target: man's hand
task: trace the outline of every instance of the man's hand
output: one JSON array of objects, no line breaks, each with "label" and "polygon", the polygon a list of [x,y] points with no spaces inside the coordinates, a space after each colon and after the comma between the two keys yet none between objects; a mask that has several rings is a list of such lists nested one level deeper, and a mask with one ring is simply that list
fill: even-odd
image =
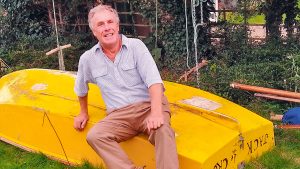
[{"label": "man's hand", "polygon": [[85,127],[87,123],[87,122],[89,119],[89,117],[87,113],[80,113],[79,115],[74,118],[74,128],[79,131],[82,131]]},{"label": "man's hand", "polygon": [[80,114],[74,118],[74,128],[79,131],[82,131],[85,127],[87,123],[88,119],[89,121],[88,109],[87,102],[88,96],[86,95],[87,96],[79,97],[78,96],[78,100],[80,104]]},{"label": "man's hand", "polygon": [[160,128],[164,123],[164,118],[162,113],[161,112],[159,113],[155,113],[151,112],[151,113],[147,118],[146,120],[148,132],[151,132],[149,131],[154,130]]}]

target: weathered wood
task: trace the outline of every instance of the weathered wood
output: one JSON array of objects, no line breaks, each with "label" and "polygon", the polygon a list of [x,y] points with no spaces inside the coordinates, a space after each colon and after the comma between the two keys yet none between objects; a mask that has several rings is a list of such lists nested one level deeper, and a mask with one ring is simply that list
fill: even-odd
[{"label": "weathered wood", "polygon": [[206,60],[202,60],[202,62],[200,63],[198,63],[198,65],[194,67],[187,71],[185,71],[185,73],[181,76],[180,77],[178,81],[182,81],[180,80],[184,79],[186,83],[187,81],[187,79],[189,75],[193,72],[199,71],[198,70],[198,69],[203,67],[207,65],[208,63],[208,61]]},{"label": "weathered wood", "polygon": [[46,53],[47,56],[57,52],[61,49],[62,50],[68,48],[72,46],[71,44],[66,44],[68,45],[65,45],[55,48],[51,50]]},{"label": "weathered wood", "polygon": [[276,114],[272,112],[270,114],[270,120],[277,121],[281,121],[283,117],[284,116],[280,114]]}]

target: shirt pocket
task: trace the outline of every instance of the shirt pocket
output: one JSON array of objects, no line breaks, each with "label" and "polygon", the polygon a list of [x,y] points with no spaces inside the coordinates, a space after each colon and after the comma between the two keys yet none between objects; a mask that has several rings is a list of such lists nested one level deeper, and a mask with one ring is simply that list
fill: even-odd
[{"label": "shirt pocket", "polygon": [[92,75],[94,79],[94,80],[99,87],[100,87],[101,91],[105,92],[106,91],[109,89],[110,79],[109,77],[107,68],[105,67],[106,68],[92,70]]},{"label": "shirt pocket", "polygon": [[130,61],[125,64],[123,63],[121,66],[121,72],[119,72],[123,75],[121,75],[123,79],[123,80],[127,86],[135,86],[142,83],[142,80],[138,71],[137,67],[134,63],[133,61]]}]

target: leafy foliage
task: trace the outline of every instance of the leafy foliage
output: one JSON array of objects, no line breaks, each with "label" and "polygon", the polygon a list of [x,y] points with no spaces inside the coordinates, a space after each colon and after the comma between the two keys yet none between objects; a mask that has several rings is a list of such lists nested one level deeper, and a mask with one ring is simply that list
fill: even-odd
[{"label": "leafy foliage", "polygon": [[[45,53],[51,49],[52,47],[56,47],[55,37],[49,37],[44,39],[26,38],[22,38],[18,44],[19,45],[14,46],[14,50],[9,51],[5,56],[5,58],[8,64],[15,69],[35,68],[37,67],[41,68],[56,69],[58,68],[58,59],[56,54],[51,55],[46,57]],[[73,71],[77,70],[77,66],[80,55],[87,49],[93,46],[96,42],[91,40],[90,34],[80,34],[82,35],[69,34],[69,36],[61,38],[61,43],[64,44],[71,42],[74,47],[67,49],[63,50],[65,61],[65,65],[67,70]],[[92,43],[86,43],[87,41]]]},{"label": "leafy foliage", "polygon": [[[46,57],[44,53],[56,47],[56,39],[53,28],[54,24],[53,17],[52,1],[48,0],[44,1],[32,1],[34,0],[16,1],[0,0],[1,11],[0,20],[0,57],[5,60],[8,64],[16,69],[37,67],[50,68],[57,68],[57,59],[55,55]],[[91,34],[87,30],[82,28],[89,26],[80,25],[80,21],[85,21],[87,16],[88,6],[92,6],[92,0],[84,2],[76,0],[70,1],[58,1],[56,4],[57,19],[60,38],[60,44],[66,44],[71,43],[75,47],[75,51],[70,49],[64,50],[64,53],[67,70],[76,70],[79,56],[88,45],[92,45],[95,41]],[[75,23],[79,24],[79,26],[65,26]]]},{"label": "leafy foliage", "polygon": [[[158,31],[158,47],[162,49],[163,55],[160,61],[165,61],[164,66],[173,67],[175,61],[176,63],[180,62],[181,64],[185,62],[186,54],[186,33],[185,22],[185,6],[184,1],[164,0],[158,0]],[[152,24],[155,25],[156,11],[155,4],[156,0],[130,0],[134,7],[134,11],[137,11],[141,13],[147,18],[149,18]],[[198,58],[204,57],[200,55],[210,50],[210,41],[208,35],[209,27],[204,26],[199,28],[198,33],[198,45],[200,53]],[[189,47],[192,48],[193,38],[193,30],[190,3],[187,8],[188,17]],[[212,0],[207,0],[203,5],[204,14],[203,19],[205,23],[209,23],[209,11],[213,11],[213,4]],[[155,48],[155,38],[153,34],[148,40],[146,40],[148,46],[151,46],[151,48]],[[197,24],[199,23],[201,18],[200,9],[199,5],[196,9]]]},{"label": "leafy foliage", "polygon": [[42,38],[50,35],[51,31],[51,27],[48,23],[48,15],[47,10],[44,6],[35,3],[31,0],[17,1],[0,0],[1,7],[5,9],[5,15],[1,19],[1,46],[9,47],[7,42],[12,42],[12,43],[16,41],[24,36],[31,36],[37,38]]}]

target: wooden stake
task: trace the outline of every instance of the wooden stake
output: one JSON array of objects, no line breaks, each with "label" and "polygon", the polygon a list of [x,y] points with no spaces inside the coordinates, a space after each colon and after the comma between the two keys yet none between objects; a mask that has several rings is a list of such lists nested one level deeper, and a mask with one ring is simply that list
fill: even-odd
[{"label": "wooden stake", "polygon": [[66,49],[67,48],[72,47],[71,44],[67,44],[67,45],[60,46],[58,49],[58,47],[51,50],[46,53],[47,57],[48,56],[59,51],[60,50]]},{"label": "wooden stake", "polygon": [[65,68],[64,63],[64,59],[62,50],[67,48],[71,47],[71,44],[69,44],[62,46],[58,46],[58,47],[51,50],[46,53],[47,57],[48,56],[54,53],[58,52],[59,66],[59,70],[63,70],[64,72]]}]

